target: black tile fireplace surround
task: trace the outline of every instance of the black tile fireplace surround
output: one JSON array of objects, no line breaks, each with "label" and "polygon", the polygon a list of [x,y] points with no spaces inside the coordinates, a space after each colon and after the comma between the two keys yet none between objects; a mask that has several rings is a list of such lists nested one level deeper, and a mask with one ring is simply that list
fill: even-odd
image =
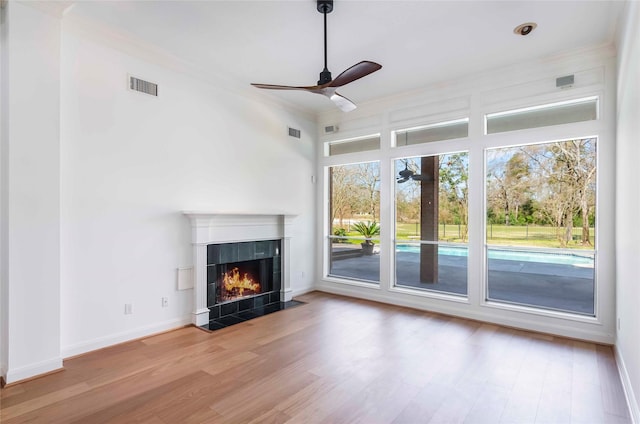
[{"label": "black tile fireplace surround", "polygon": [[[217,244],[207,245],[207,306],[209,310],[209,324],[203,327],[213,330],[220,328],[274,311],[286,308],[285,304],[279,301],[282,283],[281,270],[281,240],[262,240],[258,241]],[[258,277],[263,288],[262,292],[227,301],[221,301],[220,290],[221,274],[225,273],[229,268],[242,265],[244,263],[250,264],[255,268],[260,270]]]}]

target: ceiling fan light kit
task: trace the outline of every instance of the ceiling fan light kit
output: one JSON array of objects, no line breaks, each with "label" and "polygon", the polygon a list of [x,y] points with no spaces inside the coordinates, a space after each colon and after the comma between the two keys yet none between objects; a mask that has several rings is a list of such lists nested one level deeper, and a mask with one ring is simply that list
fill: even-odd
[{"label": "ceiling fan light kit", "polygon": [[263,89],[290,90],[300,90],[323,95],[333,101],[335,105],[343,111],[348,112],[355,109],[356,105],[350,100],[336,92],[336,89],[370,74],[382,68],[382,66],[374,62],[368,61],[362,61],[352,66],[333,79],[327,65],[327,14],[333,12],[333,0],[317,0],[317,8],[318,12],[322,13],[324,18],[324,68],[320,73],[317,85],[313,86],[290,86],[252,83],[253,86]]}]

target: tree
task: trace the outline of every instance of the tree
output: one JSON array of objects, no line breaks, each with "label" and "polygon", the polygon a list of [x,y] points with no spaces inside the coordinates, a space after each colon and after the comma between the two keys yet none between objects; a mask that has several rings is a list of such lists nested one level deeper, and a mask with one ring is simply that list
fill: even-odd
[{"label": "tree", "polygon": [[[466,239],[468,232],[468,153],[455,153],[442,155],[441,154],[439,162],[439,183],[441,198],[444,197],[447,202],[445,205],[447,210],[453,213],[457,224],[461,224],[463,227],[462,239]],[[439,210],[443,210],[442,203]]]},{"label": "tree", "polygon": [[[503,160],[493,161],[489,173],[488,195],[490,207],[503,209],[506,226],[510,225],[512,219],[516,225],[519,221],[519,215],[521,206],[530,200],[531,187],[529,162],[525,153],[521,151],[515,151],[501,159]],[[497,154],[503,154],[504,150],[500,149]],[[494,215],[497,215],[494,210]]]},{"label": "tree", "polygon": [[350,168],[343,166],[335,166],[330,168],[331,198],[331,212],[332,224],[338,218],[340,227],[343,227],[343,221],[346,216],[350,216],[351,212],[349,195],[349,191]]},{"label": "tree", "polygon": [[564,231],[558,234],[562,247],[566,246],[572,239],[574,219],[577,213],[581,214],[582,235],[581,240],[582,245],[590,245],[589,218],[595,204],[595,184],[596,168],[595,139],[577,139],[573,140],[522,147],[521,149],[530,159],[536,174],[533,183],[540,198],[540,203],[543,213],[551,219],[559,230],[564,227]]},{"label": "tree", "polygon": [[354,214],[366,214],[370,216],[372,220],[376,220],[379,215],[379,185],[380,179],[378,162],[336,166],[330,168],[331,213],[332,223],[338,218],[341,228],[345,218],[353,218]]},{"label": "tree", "polygon": [[373,221],[376,221],[379,214],[380,207],[379,188],[380,181],[379,162],[369,162],[365,163],[357,164],[355,170],[355,180],[358,190],[361,195],[361,199],[366,210],[362,210],[369,215]]},{"label": "tree", "polygon": [[[583,245],[591,245],[589,229],[589,214],[595,202],[595,186],[596,164],[595,139],[579,139],[558,143],[554,143],[551,147],[555,156],[556,168],[559,172],[560,182],[572,193],[571,200],[572,212],[579,209],[582,219],[582,232],[581,241]],[[568,221],[573,221],[573,212],[571,218],[567,217]]]}]

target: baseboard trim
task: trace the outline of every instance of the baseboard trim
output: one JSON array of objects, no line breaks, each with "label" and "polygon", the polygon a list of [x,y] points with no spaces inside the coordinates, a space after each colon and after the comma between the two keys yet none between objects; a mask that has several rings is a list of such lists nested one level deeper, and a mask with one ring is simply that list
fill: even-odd
[{"label": "baseboard trim", "polygon": [[613,335],[597,331],[589,331],[588,329],[572,328],[548,322],[542,323],[526,318],[497,316],[488,311],[476,309],[472,310],[460,308],[452,302],[431,302],[427,304],[422,298],[418,299],[414,296],[390,295],[381,294],[377,289],[366,290],[347,284],[329,284],[321,283],[316,286],[316,290],[320,291],[388,304],[405,307],[447,315],[529,331],[565,337],[573,339],[582,340],[608,345],[613,345],[615,340]]},{"label": "baseboard trim", "polygon": [[300,288],[293,290],[293,297],[300,296],[314,291],[317,290],[315,286],[311,285],[312,286],[308,286]]},{"label": "baseboard trim", "polygon": [[63,364],[61,356],[51,359],[13,369],[9,367],[6,372],[6,376],[4,378],[5,385],[10,386],[20,382],[63,370]]},{"label": "baseboard trim", "polygon": [[616,344],[614,346],[614,352],[619,375],[622,383],[632,423],[636,424],[640,423],[640,408],[638,404],[635,400],[636,398],[624,360]]},{"label": "baseboard trim", "polygon": [[66,359],[104,348],[163,332],[183,327],[187,325],[191,324],[191,316],[188,315],[181,318],[174,319],[122,332],[67,346],[63,346],[61,350],[61,356]]}]

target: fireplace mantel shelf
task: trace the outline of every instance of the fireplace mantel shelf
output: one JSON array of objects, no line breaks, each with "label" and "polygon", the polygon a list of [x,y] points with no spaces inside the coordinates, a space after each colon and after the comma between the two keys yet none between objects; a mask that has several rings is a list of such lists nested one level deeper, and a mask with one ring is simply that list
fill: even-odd
[{"label": "fireplace mantel shelf", "polygon": [[188,216],[212,217],[221,216],[237,216],[241,217],[250,216],[295,216],[298,214],[284,212],[284,211],[253,212],[233,212],[211,211],[189,210],[185,210],[181,212]]},{"label": "fireplace mantel shelf", "polygon": [[209,311],[206,304],[207,287],[206,274],[206,245],[212,244],[277,239],[282,239],[282,279],[281,302],[291,301],[292,295],[290,276],[290,253],[292,222],[296,215],[279,212],[259,212],[253,213],[239,212],[184,211],[182,213],[190,219],[192,230],[192,243],[194,247],[194,271],[195,275],[194,294],[193,323],[200,326],[207,323],[209,318]]}]

